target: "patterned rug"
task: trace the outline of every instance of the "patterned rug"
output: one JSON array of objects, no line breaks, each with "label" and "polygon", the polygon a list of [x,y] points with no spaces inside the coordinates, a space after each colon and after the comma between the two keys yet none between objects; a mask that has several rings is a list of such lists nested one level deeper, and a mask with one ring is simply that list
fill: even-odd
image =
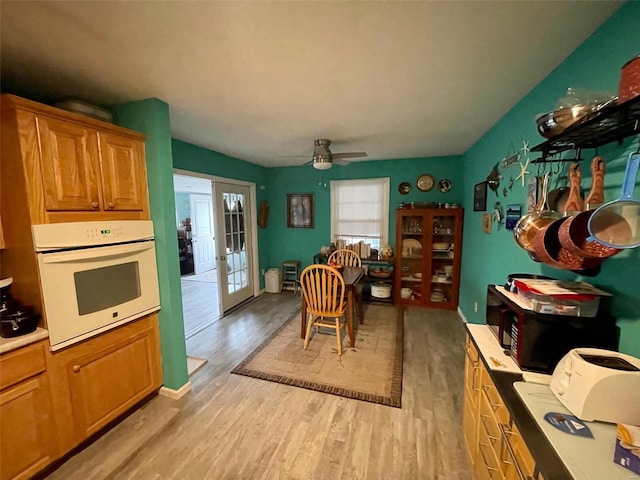
[{"label": "patterned rug", "polygon": [[357,326],[355,347],[350,348],[346,328],[342,331],[343,355],[338,357],[334,330],[321,329],[320,333],[313,331],[307,350],[303,350],[303,341],[300,337],[300,311],[296,313],[235,368],[232,373],[341,396],[401,408],[403,360],[403,309],[391,306],[369,305],[365,311],[365,323]]}]

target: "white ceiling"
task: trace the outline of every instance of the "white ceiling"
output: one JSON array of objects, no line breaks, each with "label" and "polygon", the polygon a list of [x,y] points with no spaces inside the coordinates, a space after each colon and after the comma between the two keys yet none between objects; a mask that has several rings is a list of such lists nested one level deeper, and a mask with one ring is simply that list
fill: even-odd
[{"label": "white ceiling", "polygon": [[306,160],[282,155],[312,155],[314,138],[331,138],[333,152],[367,151],[370,159],[408,158],[462,154],[619,7],[622,1],[503,1],[343,2],[93,1],[0,1],[2,90],[54,99],[73,97],[103,105],[154,97],[169,103],[173,137],[264,166],[303,164]]}]

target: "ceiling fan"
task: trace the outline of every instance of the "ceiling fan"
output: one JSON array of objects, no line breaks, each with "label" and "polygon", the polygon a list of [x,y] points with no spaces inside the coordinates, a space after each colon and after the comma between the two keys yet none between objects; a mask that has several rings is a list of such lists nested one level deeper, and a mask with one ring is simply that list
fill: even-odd
[{"label": "ceiling fan", "polygon": [[342,160],[346,158],[368,157],[366,152],[348,152],[334,153],[330,150],[331,140],[327,139],[318,139],[314,141],[314,149],[312,159],[305,164],[311,164],[315,169],[324,170],[331,168],[334,163],[340,165],[346,165],[350,162]]}]

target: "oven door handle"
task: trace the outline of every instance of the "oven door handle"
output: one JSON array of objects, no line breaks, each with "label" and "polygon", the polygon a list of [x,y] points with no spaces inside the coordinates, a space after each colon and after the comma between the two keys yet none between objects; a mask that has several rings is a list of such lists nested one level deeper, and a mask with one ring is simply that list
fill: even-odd
[{"label": "oven door handle", "polygon": [[41,260],[43,264],[67,263],[91,259],[128,255],[154,248],[154,241],[146,241],[138,243],[88,248],[69,251],[59,252],[41,253]]}]

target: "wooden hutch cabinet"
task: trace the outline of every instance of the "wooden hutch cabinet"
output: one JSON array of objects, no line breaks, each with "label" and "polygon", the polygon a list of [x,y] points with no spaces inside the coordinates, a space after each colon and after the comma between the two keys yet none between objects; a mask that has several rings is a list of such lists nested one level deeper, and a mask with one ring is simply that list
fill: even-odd
[{"label": "wooden hutch cabinet", "polygon": [[458,305],[461,259],[463,212],[462,208],[428,208],[424,209],[396,209],[396,250],[394,272],[394,301],[396,305],[419,306],[455,310]]}]

